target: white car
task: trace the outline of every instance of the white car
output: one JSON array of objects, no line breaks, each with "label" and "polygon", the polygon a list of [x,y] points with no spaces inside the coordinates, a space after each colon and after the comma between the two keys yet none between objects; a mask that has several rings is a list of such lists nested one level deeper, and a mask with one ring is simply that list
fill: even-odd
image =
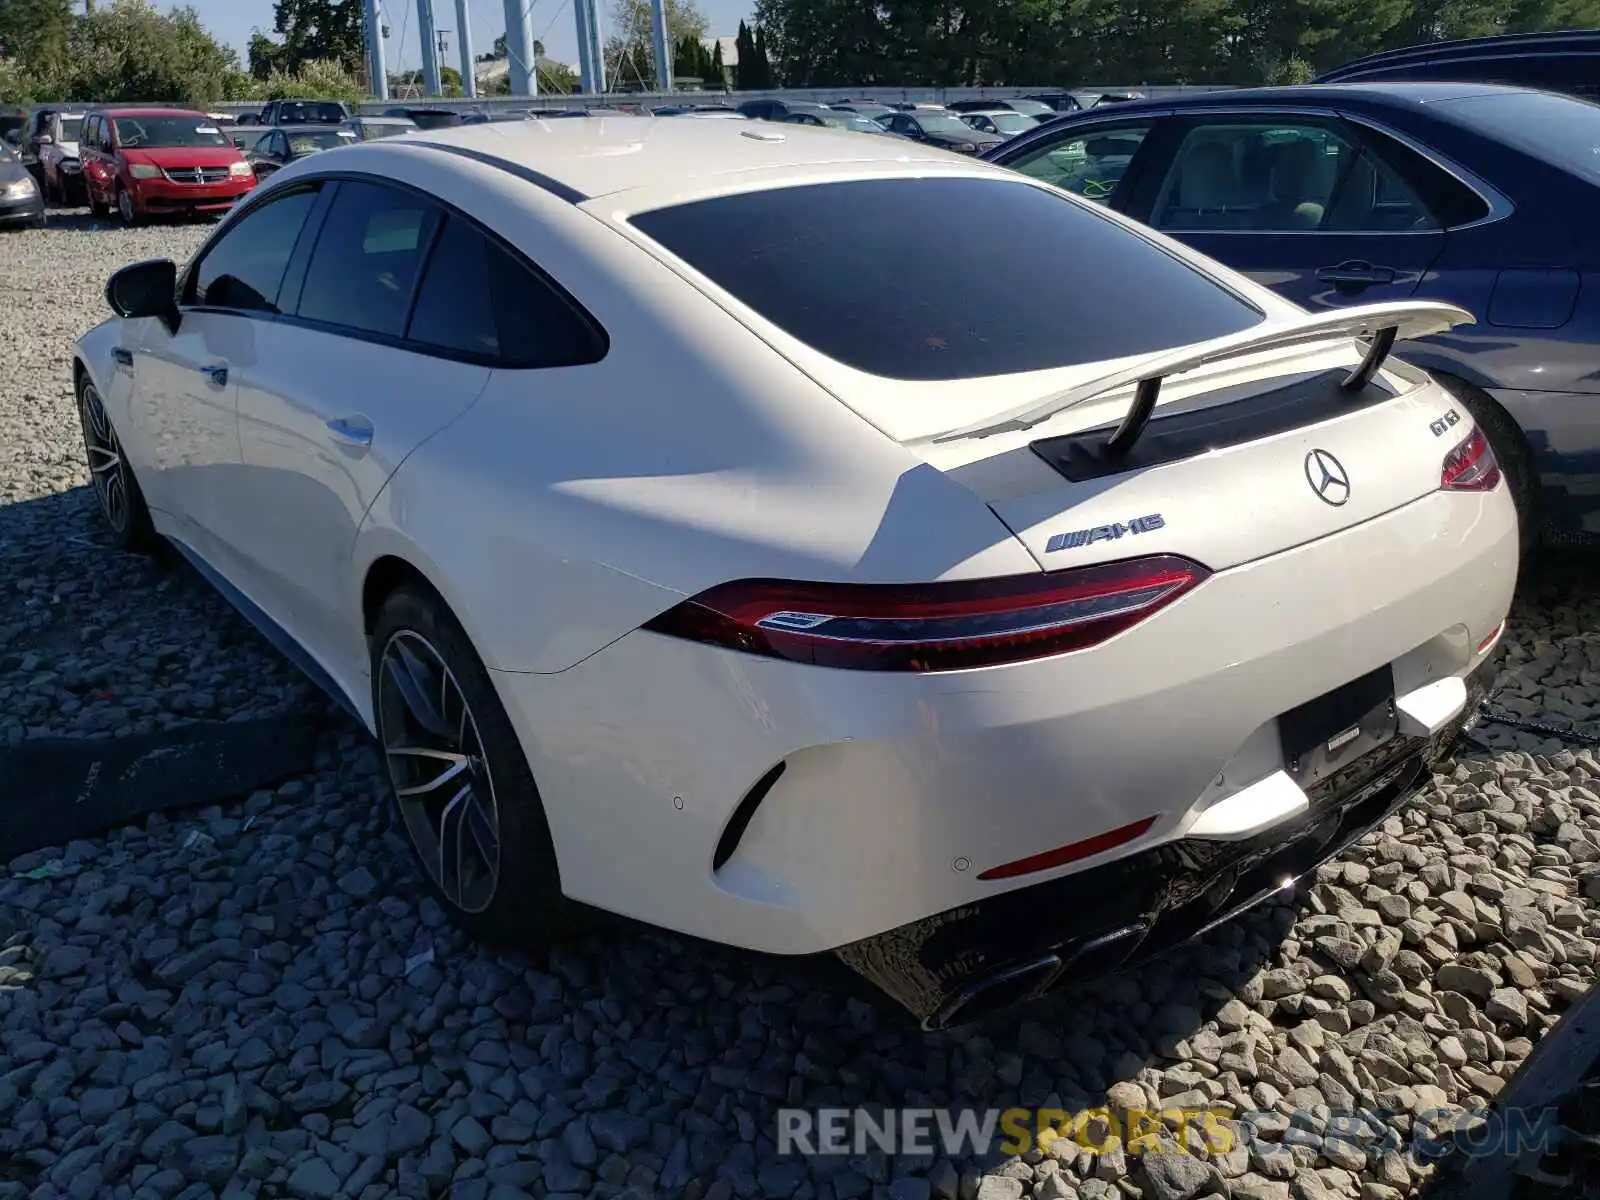
[{"label": "white car", "polygon": [[79,135],[87,113],[81,112],[64,112],[53,115],[48,141],[42,141],[38,153],[41,176],[41,187],[47,201],[53,200],[64,204],[87,202],[79,150]]},{"label": "white car", "polygon": [[[184,268],[162,260],[123,268],[107,286],[117,317],[81,337],[73,364],[92,476],[112,531],[129,548],[165,537],[379,738],[405,829],[448,912],[484,939],[554,938],[587,905],[740,947],[791,955],[833,950],[935,1027],[1183,939],[1301,876],[1411,795],[1472,713],[1511,601],[1519,556],[1514,508],[1485,439],[1449,395],[1387,350],[1470,319],[1441,303],[1392,303],[1309,314],[1178,244],[1040,182],[937,150],[823,129],[711,121],[570,120],[431,131],[325,152],[287,166],[231,213]],[[980,223],[1012,234],[1002,241],[948,237]]]}]

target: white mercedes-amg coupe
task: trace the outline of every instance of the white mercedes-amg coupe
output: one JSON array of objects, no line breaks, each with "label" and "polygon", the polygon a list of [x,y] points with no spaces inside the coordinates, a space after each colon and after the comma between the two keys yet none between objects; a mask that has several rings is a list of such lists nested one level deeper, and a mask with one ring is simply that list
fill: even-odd
[{"label": "white mercedes-amg coupe", "polygon": [[1473,711],[1511,600],[1518,558],[1514,509],[1485,438],[1447,393],[1389,351],[1472,318],[1447,304],[1403,302],[1306,312],[1170,240],[1040,182],[939,150],[823,129],[708,121],[590,119],[485,125],[331,150],[286,168],[232,212],[189,263],[139,262],[110,279],[111,320],[80,339],[73,366],[90,469],[106,520],[128,549],[166,539],[377,735],[405,829],[443,904],[474,935],[537,943],[590,905],[725,943],[783,954],[834,951],[935,1028],[1172,945],[1301,877],[1419,789]]}]

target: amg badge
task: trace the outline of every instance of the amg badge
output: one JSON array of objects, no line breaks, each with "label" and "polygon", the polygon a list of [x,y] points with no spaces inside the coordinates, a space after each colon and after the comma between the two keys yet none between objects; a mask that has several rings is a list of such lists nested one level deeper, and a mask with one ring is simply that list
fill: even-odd
[{"label": "amg badge", "polygon": [[1080,548],[1100,541],[1115,540],[1127,534],[1138,534],[1164,528],[1164,517],[1158,513],[1133,519],[1126,523],[1118,523],[1053,535],[1049,539],[1046,546],[1046,552]]}]

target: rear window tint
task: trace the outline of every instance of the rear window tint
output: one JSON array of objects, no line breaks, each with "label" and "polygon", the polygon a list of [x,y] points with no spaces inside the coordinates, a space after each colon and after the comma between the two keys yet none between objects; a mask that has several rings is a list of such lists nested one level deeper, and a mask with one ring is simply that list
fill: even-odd
[{"label": "rear window tint", "polygon": [[1260,322],[1264,316],[1238,296],[1130,230],[1047,190],[1003,179],[927,178],[840,182],[751,192],[636,214],[631,224],[790,335],[845,365],[883,377],[906,380],[953,380],[1069,366],[1155,351],[1237,332]]}]

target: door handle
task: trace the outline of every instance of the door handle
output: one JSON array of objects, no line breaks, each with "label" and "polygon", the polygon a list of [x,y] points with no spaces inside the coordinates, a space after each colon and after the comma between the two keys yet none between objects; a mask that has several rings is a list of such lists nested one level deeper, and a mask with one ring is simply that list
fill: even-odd
[{"label": "door handle", "polygon": [[1396,272],[1393,268],[1373,264],[1364,260],[1350,260],[1333,266],[1320,268],[1316,273],[1318,280],[1335,286],[1357,289],[1371,285],[1392,283],[1396,277]]},{"label": "door handle", "polygon": [[363,418],[336,418],[326,422],[326,427],[335,439],[346,445],[363,448],[370,447],[375,432],[371,424]]},{"label": "door handle", "polygon": [[227,365],[221,364],[202,366],[199,371],[213,388],[221,388],[226,386],[229,376],[229,369]]}]

